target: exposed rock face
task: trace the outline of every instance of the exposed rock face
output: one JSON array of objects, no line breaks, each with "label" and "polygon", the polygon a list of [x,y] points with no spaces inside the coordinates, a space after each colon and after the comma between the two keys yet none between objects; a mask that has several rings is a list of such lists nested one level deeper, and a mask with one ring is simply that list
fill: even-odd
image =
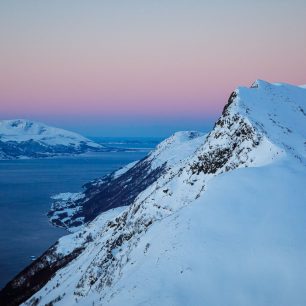
[{"label": "exposed rock face", "polygon": [[[282,296],[282,302],[300,304],[305,303],[305,240],[304,235],[306,194],[301,186],[306,176],[306,122],[304,113],[306,100],[306,92],[304,88],[283,84],[271,84],[259,80],[250,88],[239,88],[231,96],[220,118],[209,135],[197,137],[184,142],[177,142],[178,135],[167,140],[143,161],[152,171],[162,167],[160,172],[144,190],[135,196],[128,207],[123,206],[98,214],[96,218],[78,231],[59,240],[54,253],[68,256],[76,250],[81,250],[77,257],[56,272],[53,278],[32,290],[37,291],[24,305],[44,305],[48,303],[63,305],[76,303],[83,305],[100,304],[104,305],[139,304],[147,303],[165,305],[173,304],[184,305],[188,301],[195,305],[204,301],[207,305],[242,304],[258,305],[263,301],[272,301],[277,306],[277,296]],[[115,175],[87,189],[94,198],[107,183],[119,178]],[[120,174],[123,187],[130,183],[133,187],[137,174],[130,181],[125,177],[137,164]],[[13,304],[20,297],[8,286],[2,292],[2,297],[12,296]],[[82,204],[76,214],[82,211],[87,196],[86,191],[78,200]],[[288,288],[288,273],[295,282],[301,285]],[[12,281],[18,286],[23,274]],[[273,286],[266,286],[265,280],[272,280]],[[220,292],[227,293],[224,301],[221,296]],[[251,289],[245,284],[251,282]],[[254,290],[261,293],[254,296]]]},{"label": "exposed rock face", "polygon": [[125,173],[117,177],[113,174],[107,176],[101,180],[95,181],[84,186],[85,190],[83,194],[79,194],[74,201],[75,195],[67,198],[56,198],[48,215],[52,224],[56,226],[67,228],[74,231],[84,224],[96,218],[101,213],[113,208],[130,205],[134,201],[138,194],[144,190],[161,176],[165,170],[165,165],[164,165],[152,170],[148,161],[142,160]]},{"label": "exposed rock face", "polygon": [[[257,131],[254,128],[248,120],[237,113],[232,114],[229,110],[231,104],[227,104],[223,112],[221,117],[217,122],[214,129],[211,133],[208,141],[210,142],[206,150],[203,150],[203,153],[198,155],[198,161],[194,162],[191,167],[193,173],[215,174],[216,172],[221,170],[226,165],[225,171],[231,170],[237,167],[240,167],[249,162],[253,162],[253,160],[249,160],[248,153],[258,146],[259,146],[264,137]],[[230,100],[237,95],[232,95]]]},{"label": "exposed rock face", "polygon": [[[65,256],[61,255],[56,252],[56,246],[53,246],[49,249],[34,262],[29,266],[22,271],[10,282],[6,286],[0,293],[0,297],[1,305],[5,305],[9,306],[18,305],[23,302],[31,296],[41,288],[43,283],[45,283],[53,277],[56,271],[60,269],[66,265],[78,256],[83,250],[83,248],[75,248],[72,252]],[[35,301],[33,304],[35,305]]]}]

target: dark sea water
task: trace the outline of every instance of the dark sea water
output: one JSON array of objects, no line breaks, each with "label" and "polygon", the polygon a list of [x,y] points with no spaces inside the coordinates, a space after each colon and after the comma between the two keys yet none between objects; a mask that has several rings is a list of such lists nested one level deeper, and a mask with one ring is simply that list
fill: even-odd
[{"label": "dark sea water", "polygon": [[31,262],[30,255],[38,256],[56,241],[60,237],[68,233],[64,230],[53,227],[48,222],[46,214],[51,204],[50,195],[62,192],[79,192],[83,184],[95,178],[100,177],[130,162],[140,159],[146,155],[149,150],[143,150],[135,152],[102,153],[76,157],[9,161],[0,161],[0,279],[0,288],[4,286],[8,281]]}]

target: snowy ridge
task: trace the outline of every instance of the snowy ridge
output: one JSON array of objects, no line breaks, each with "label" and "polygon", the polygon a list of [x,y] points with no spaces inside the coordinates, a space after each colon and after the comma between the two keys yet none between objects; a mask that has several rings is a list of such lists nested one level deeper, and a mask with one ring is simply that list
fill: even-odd
[{"label": "snowy ridge", "polygon": [[[242,87],[238,89],[240,98],[239,102],[241,110],[241,114],[248,117],[251,122],[259,131],[265,135],[275,144],[299,160],[304,164],[306,163],[305,130],[306,111],[305,98],[305,89],[300,87],[282,83],[272,84],[258,79],[257,83],[260,90],[250,90]],[[266,110],[263,113],[262,109]]]},{"label": "snowy ridge", "polygon": [[156,169],[166,162],[168,167],[171,167],[185,158],[194,153],[194,148],[195,148],[202,144],[205,137],[203,133],[196,131],[180,131],[182,132],[177,132],[159,144],[156,149],[152,152],[148,158],[149,161],[151,161],[151,169]]},{"label": "snowy ridge", "polygon": [[0,128],[1,140],[5,142],[8,141],[17,141],[17,142],[33,140],[37,141],[41,141],[49,145],[63,145],[78,144],[83,141],[89,144],[93,147],[101,148],[101,146],[76,133],[72,132],[66,130],[48,126],[46,124],[34,122],[30,120],[18,119],[16,120],[4,120],[0,121]]},{"label": "snowy ridge", "polygon": [[134,161],[114,172],[113,175],[114,178],[118,178],[119,177],[125,173],[130,169],[135,166],[138,162],[139,161]]},{"label": "snowy ridge", "polygon": [[40,123],[22,119],[18,119],[14,120],[4,120],[0,121],[0,158],[4,159],[27,158],[44,157],[67,154],[78,154],[90,151],[100,151],[106,148],[76,133],[53,127]]},{"label": "snowy ridge", "polygon": [[[49,281],[23,305],[43,305],[50,303],[57,305],[75,304],[82,305],[157,305],[226,305],[305,305],[306,275],[306,245],[305,241],[306,207],[306,192],[304,186],[306,177],[305,156],[306,122],[305,118],[306,100],[306,90],[301,87],[284,84],[272,84],[258,80],[249,88],[240,87],[233,93],[210,134],[197,143],[192,153],[176,159],[146,189],[139,193],[131,204],[106,222],[102,214],[78,232],[66,237],[54,249],[63,250],[67,260]],[[84,233],[90,228],[95,228],[94,235],[84,241]],[[11,285],[15,288],[20,286],[20,278],[16,278]],[[39,259],[30,271],[38,271]],[[156,148],[161,151],[156,155],[161,157],[163,145]],[[173,152],[180,156],[180,150],[173,147]]]},{"label": "snowy ridge", "polygon": [[130,205],[134,201],[138,194],[144,190],[183,159],[193,155],[197,148],[204,143],[206,136],[200,132],[188,131],[175,133],[160,144],[148,156],[141,160],[133,162],[110,174],[85,185],[83,192],[75,194],[65,193],[53,197],[53,203],[51,209],[48,214],[50,222],[56,226],[63,227],[73,232],[79,229],[86,223],[93,220],[98,214],[113,208]]}]

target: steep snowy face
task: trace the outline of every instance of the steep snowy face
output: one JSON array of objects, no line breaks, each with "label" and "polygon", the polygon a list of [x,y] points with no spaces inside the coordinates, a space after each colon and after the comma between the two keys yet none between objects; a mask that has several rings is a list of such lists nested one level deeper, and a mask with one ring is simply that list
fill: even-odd
[{"label": "steep snowy face", "polygon": [[202,133],[193,131],[185,131],[176,133],[159,144],[148,156],[141,160],[132,163],[102,178],[89,183],[84,186],[84,191],[79,193],[63,193],[53,197],[54,201],[48,215],[51,223],[57,226],[66,228],[71,231],[76,231],[87,222],[91,221],[101,213],[114,208],[122,206],[127,206],[134,202],[135,198],[143,191],[160,177],[170,171],[176,164],[193,155],[199,146],[204,143],[206,137]]},{"label": "steep snowy face", "polygon": [[305,164],[306,150],[305,140],[306,136],[305,123],[306,118],[305,103],[305,89],[300,87],[286,84],[272,84],[259,80],[253,84],[251,88],[240,87],[233,93],[223,111],[223,113],[210,134],[205,144],[198,152],[192,167],[193,173],[198,173],[202,172],[208,174],[219,173],[243,166],[260,166],[270,162],[284,154],[289,154],[304,164]]},{"label": "steep snowy face", "polygon": [[[121,283],[121,289],[125,287],[124,278],[133,278],[122,273],[132,265],[139,265],[144,259],[151,263],[152,257],[141,257],[133,255],[143,244],[147,231],[151,228],[158,228],[161,220],[173,214],[178,214],[179,209],[203,198],[208,190],[213,187],[212,180],[221,173],[226,173],[238,168],[260,167],[285,158],[299,162],[303,161],[303,146],[293,146],[292,141],[297,142],[304,138],[305,124],[304,114],[305,100],[305,89],[293,87],[286,85],[274,85],[259,81],[251,88],[238,88],[231,96],[220,118],[217,122],[214,129],[192,155],[183,160],[176,160],[175,165],[139,195],[130,207],[115,218],[109,221],[93,238],[94,242],[87,245],[77,259],[60,271],[41,291],[37,293],[29,303],[37,301],[42,303],[56,301],[63,305],[75,299],[85,304],[93,301],[107,303],[125,296],[124,290],[116,290]],[[147,243],[142,253],[147,253],[149,248]],[[287,137],[289,134],[297,133],[294,137]],[[164,151],[160,145],[160,154]],[[173,221],[172,226],[178,226]],[[148,289],[146,297],[150,296]],[[214,190],[218,193],[223,190]],[[98,221],[94,220],[91,226]],[[75,271],[80,271],[76,276]],[[288,115],[290,120],[286,119]]]},{"label": "steep snowy face", "polygon": [[[81,305],[119,305],[123,303],[137,304],[170,305],[202,304],[202,300],[209,305],[238,305],[281,304],[279,299],[272,300],[276,296],[281,296],[286,305],[290,300],[304,304],[306,254],[304,246],[305,212],[306,195],[302,186],[306,177],[305,156],[306,122],[305,118],[306,92],[305,88],[282,84],[271,84],[258,80],[251,88],[238,88],[231,96],[213,130],[204,139],[194,138],[194,147],[183,159],[173,140],[164,141],[148,158],[155,156],[151,161],[172,161],[163,173],[134,199],[130,206],[122,211],[112,211],[109,218],[103,213],[81,230],[59,241],[53,250],[57,257],[67,260],[56,273],[25,305],[42,305],[49,303],[64,305],[77,303]],[[8,292],[17,290],[23,275],[11,282]],[[39,262],[34,264],[28,275],[35,275],[35,266],[39,270]],[[291,280],[297,281],[298,286],[284,286]],[[164,147],[173,150],[169,156]],[[149,167],[155,169],[154,162],[150,162]],[[271,279],[274,286],[266,287]],[[225,300],[221,299],[220,292],[224,293]],[[252,263],[256,263],[256,269],[252,268]],[[133,179],[125,184],[133,184]],[[283,267],[290,267],[289,272]]]},{"label": "steep snowy face", "polygon": [[243,88],[238,88],[239,98],[238,102],[239,104],[240,112],[243,116],[248,117],[253,126],[261,133],[265,135],[271,141],[292,156],[304,164],[306,161],[306,147],[305,143],[306,135],[305,125],[306,117],[306,99],[305,88],[281,83],[272,84],[264,81],[258,80],[253,84],[251,89]]},{"label": "steep snowy face", "polygon": [[52,156],[58,154],[72,154],[83,153],[87,151],[98,151],[103,149],[104,147],[78,134],[58,128],[48,126],[44,124],[26,120],[16,119],[18,120],[4,120],[0,121],[0,156],[2,159],[6,159],[28,157],[39,157]]}]

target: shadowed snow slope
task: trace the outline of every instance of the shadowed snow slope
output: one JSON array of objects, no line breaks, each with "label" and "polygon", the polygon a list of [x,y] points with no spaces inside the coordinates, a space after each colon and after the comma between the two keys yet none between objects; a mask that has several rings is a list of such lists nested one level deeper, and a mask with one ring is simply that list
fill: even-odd
[{"label": "shadowed snow slope", "polygon": [[[24,290],[27,280],[27,296],[37,291],[24,305],[44,305],[51,302],[56,305],[128,305],[305,305],[306,277],[306,192],[304,187],[306,180],[305,156],[306,144],[306,90],[301,87],[257,81],[249,88],[238,88],[231,96],[213,130],[182,158],[178,158],[181,150],[176,150],[173,141],[173,152],[177,156],[156,180],[138,195],[128,207],[115,209],[101,214],[77,232],[63,238],[45,256],[45,262],[40,259],[4,289],[2,296],[14,295],[14,302],[24,300],[26,295],[18,294],[18,290]],[[39,263],[51,268],[59,260],[65,262],[46,281],[40,283],[33,289],[33,275],[40,275]],[[172,161],[173,153],[167,158]]]},{"label": "shadowed snow slope", "polygon": [[44,124],[22,119],[17,119],[15,120],[4,120],[0,121],[0,159],[29,158],[55,156],[53,155],[66,154],[77,154],[89,151],[99,151],[104,147],[76,133],[53,127],[48,126]]}]

